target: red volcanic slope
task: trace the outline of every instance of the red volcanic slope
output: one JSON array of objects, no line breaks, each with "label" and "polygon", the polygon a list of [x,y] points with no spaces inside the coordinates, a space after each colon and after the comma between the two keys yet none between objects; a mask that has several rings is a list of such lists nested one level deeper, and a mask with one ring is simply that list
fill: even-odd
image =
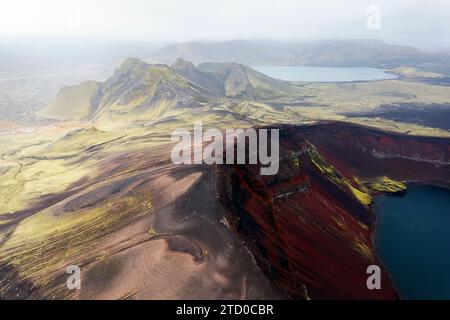
[{"label": "red volcanic slope", "polygon": [[[232,226],[244,240],[256,258],[259,265],[278,288],[291,298],[336,299],[397,299],[397,293],[386,271],[377,259],[372,239],[374,216],[369,208],[362,204],[353,194],[345,181],[357,188],[365,189],[358,181],[385,175],[404,181],[438,181],[446,184],[450,179],[449,161],[450,149],[450,139],[415,137],[384,132],[355,125],[334,122],[302,127],[280,127],[280,172],[275,176],[259,176],[259,166],[254,165],[225,167],[221,169],[222,200],[231,211],[229,218]],[[382,267],[382,290],[368,290],[366,284],[367,277],[366,268],[374,263]],[[334,178],[316,165],[322,157],[327,168],[334,167],[337,172]]]},{"label": "red volcanic slope", "polygon": [[373,178],[385,175],[397,180],[412,182],[435,182],[447,185],[450,180],[450,172],[449,168],[450,158],[450,140],[445,138],[412,136],[382,131],[371,128],[339,122],[326,122],[317,125],[305,126],[297,133],[312,143],[320,153],[332,162],[334,166],[341,170],[348,171],[361,178]]}]

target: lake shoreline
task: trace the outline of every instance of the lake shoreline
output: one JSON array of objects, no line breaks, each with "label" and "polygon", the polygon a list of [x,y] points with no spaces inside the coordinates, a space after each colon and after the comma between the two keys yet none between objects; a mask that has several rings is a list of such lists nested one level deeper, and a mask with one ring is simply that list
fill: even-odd
[{"label": "lake shoreline", "polygon": [[367,67],[330,67],[308,66],[252,66],[253,69],[272,78],[289,82],[294,84],[315,83],[349,83],[368,82],[390,80],[398,80],[400,77],[386,69]]}]

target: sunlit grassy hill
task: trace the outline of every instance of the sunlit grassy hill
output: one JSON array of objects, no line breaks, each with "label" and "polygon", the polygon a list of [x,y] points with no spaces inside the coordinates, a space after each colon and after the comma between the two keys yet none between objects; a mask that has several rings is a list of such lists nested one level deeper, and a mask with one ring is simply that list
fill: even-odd
[{"label": "sunlit grassy hill", "polygon": [[255,71],[248,67],[234,63],[226,64],[213,63],[203,64],[198,67],[187,61],[180,59],[171,67],[160,64],[148,64],[138,59],[127,59],[104,83],[87,82],[74,86],[66,87],[61,90],[55,99],[38,113],[42,117],[62,120],[87,120],[102,124],[114,122],[128,123],[138,121],[158,120],[165,116],[177,114],[186,109],[199,108],[222,100],[253,101],[301,96],[303,90],[284,81],[274,79]]}]

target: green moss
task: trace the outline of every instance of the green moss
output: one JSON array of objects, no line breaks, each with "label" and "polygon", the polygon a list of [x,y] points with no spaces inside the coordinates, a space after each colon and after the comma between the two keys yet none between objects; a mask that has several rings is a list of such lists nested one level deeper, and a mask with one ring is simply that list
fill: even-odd
[{"label": "green moss", "polygon": [[379,178],[374,182],[369,185],[370,189],[376,192],[382,192],[393,193],[402,192],[406,190],[406,186],[404,183],[397,181],[393,180],[386,176],[384,176]]},{"label": "green moss", "polygon": [[351,190],[353,194],[358,200],[360,202],[366,206],[369,206],[372,202],[372,198],[370,195],[355,188],[349,184],[348,186],[350,190]]},{"label": "green moss", "polygon": [[148,229],[148,234],[153,237],[157,236],[160,234],[152,227],[150,227],[149,231]]},{"label": "green moss", "polygon": [[300,161],[298,157],[295,153],[293,153],[291,154],[292,162],[293,166],[299,168],[300,166]]},{"label": "green moss", "polygon": [[[77,210],[78,211],[60,216],[55,213],[61,210],[50,207],[23,220],[16,228],[11,236],[2,246],[0,252],[0,260],[6,262],[14,267],[20,279],[29,281],[37,286],[45,286],[52,278],[52,273],[62,268],[69,263],[74,263],[78,264],[82,261],[91,261],[101,258],[101,252],[94,250],[103,238],[121,228],[138,215],[148,212],[152,207],[150,194],[133,193],[119,198],[112,198],[101,206]],[[0,296],[4,288],[0,287]]]},{"label": "green moss", "polygon": [[358,179],[353,177],[354,184],[355,184],[359,187],[357,188],[352,184],[350,180],[343,175],[333,166],[328,163],[317,151],[314,146],[310,145],[308,152],[311,161],[316,168],[324,175],[329,179],[342,188],[349,190],[357,199],[358,201],[368,207],[372,202],[372,198],[369,194],[365,192],[366,188],[360,183]]}]

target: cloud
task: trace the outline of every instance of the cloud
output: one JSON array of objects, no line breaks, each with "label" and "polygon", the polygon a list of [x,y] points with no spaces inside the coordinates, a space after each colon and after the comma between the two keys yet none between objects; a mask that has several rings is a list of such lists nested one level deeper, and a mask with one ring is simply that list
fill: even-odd
[{"label": "cloud", "polygon": [[[23,35],[72,35],[101,37],[133,40],[182,41],[196,39],[220,40],[238,38],[293,39],[326,38],[357,38],[366,37],[400,39],[409,39],[417,42],[435,39],[450,39],[450,2],[445,0],[399,0],[395,1],[381,0],[377,1],[355,0],[334,1],[330,0],[301,1],[297,0],[229,0],[225,1],[203,0],[182,1],[178,0],[71,0],[67,1],[51,0],[2,0],[0,6],[0,35],[18,36]],[[366,8],[374,4],[381,8],[381,30],[369,30],[366,26]]]}]

